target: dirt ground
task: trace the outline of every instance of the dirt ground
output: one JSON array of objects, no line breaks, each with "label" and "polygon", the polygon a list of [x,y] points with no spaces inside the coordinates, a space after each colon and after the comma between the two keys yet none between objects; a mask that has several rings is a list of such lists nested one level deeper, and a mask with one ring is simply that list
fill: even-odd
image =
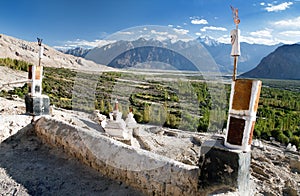
[{"label": "dirt ground", "polygon": [[0,146],[0,189],[1,195],[141,195],[138,191],[134,190],[122,183],[111,180],[99,174],[99,173],[64,153],[61,150],[52,148],[42,143],[32,130],[33,130],[32,124],[25,127],[15,135],[2,142]]},{"label": "dirt ground", "polygon": [[[63,152],[63,150],[59,149],[43,144],[39,138],[35,135],[31,124],[32,116],[24,115],[25,107],[24,100],[9,100],[0,98],[0,195],[123,195],[142,195],[139,191],[135,190],[121,182],[115,181],[108,178]],[[252,150],[251,173],[251,182],[253,182],[253,195],[300,195],[300,152],[287,152],[283,146],[276,147],[270,143],[263,142],[263,147],[254,147]],[[147,128],[142,129],[137,138],[140,147],[182,162],[187,164],[196,165],[202,136],[195,133],[191,135],[178,131],[159,128],[155,129]],[[96,125],[88,121],[88,117],[73,111],[68,111],[57,109],[55,111],[55,117],[77,126],[87,129],[99,129]],[[231,195],[229,193],[220,195]]]},{"label": "dirt ground", "polygon": [[[59,149],[51,147],[42,143],[40,139],[36,136],[30,123],[32,118],[24,114],[24,107],[22,102],[0,98],[0,122],[1,120],[0,130],[0,195],[78,195],[143,195],[138,191],[133,189],[120,182],[111,180],[89,167],[83,164],[76,159],[68,155]],[[8,134],[15,134],[9,137]]]}]

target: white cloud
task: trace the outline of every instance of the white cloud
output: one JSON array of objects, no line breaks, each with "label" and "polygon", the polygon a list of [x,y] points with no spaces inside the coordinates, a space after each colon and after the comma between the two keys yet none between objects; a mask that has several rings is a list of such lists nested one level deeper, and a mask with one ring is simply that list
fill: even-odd
[{"label": "white cloud", "polygon": [[164,36],[159,36],[158,34],[155,38],[156,40],[161,41],[161,42],[166,40],[168,38]]},{"label": "white cloud", "polygon": [[172,28],[174,26],[170,24],[167,26]]},{"label": "white cloud", "polygon": [[133,32],[119,31],[118,34],[125,35],[130,35],[135,34]]},{"label": "white cloud", "polygon": [[244,36],[240,36],[240,42],[246,42],[252,44],[259,44],[270,45],[274,45],[279,43],[280,42],[275,39],[262,37],[258,37]]},{"label": "white cloud", "polygon": [[167,38],[171,40],[176,40],[177,42],[178,36],[173,34],[169,34],[168,33]]},{"label": "white cloud", "polygon": [[203,34],[199,32],[196,32],[195,35],[197,36],[201,36]]},{"label": "white cloud", "polygon": [[208,24],[207,20],[203,19],[193,19],[192,18],[191,23],[197,25],[202,24],[206,25],[204,24]]},{"label": "white cloud", "polygon": [[271,38],[272,36],[272,30],[270,29],[265,29],[263,30],[256,31],[254,32],[250,32],[250,35],[256,37],[260,37]]},{"label": "white cloud", "polygon": [[216,38],[217,41],[221,43],[230,44],[231,44],[231,39],[229,35],[224,35],[218,38]]},{"label": "white cloud", "polygon": [[160,35],[166,35],[169,33],[167,32],[161,32],[154,30],[149,31],[153,34]]},{"label": "white cloud", "polygon": [[263,6],[265,5],[265,2],[261,2],[260,5]]},{"label": "white cloud", "polygon": [[112,43],[116,42],[112,40],[98,40],[90,41],[78,39],[72,41],[68,41],[64,42],[61,46],[54,46],[54,48],[61,49],[67,49],[74,48],[78,47],[87,48],[101,47],[111,43]]},{"label": "white cloud", "polygon": [[289,37],[293,36],[294,37],[295,36],[300,37],[300,31],[285,31],[281,32],[278,34],[284,36]]},{"label": "white cloud", "polygon": [[286,20],[282,20],[274,22],[273,24],[277,26],[278,27],[282,27],[295,28],[299,28],[300,24],[300,17],[297,17],[292,19]]},{"label": "white cloud", "polygon": [[227,29],[223,27],[208,26],[201,28],[200,31],[205,32],[209,30],[214,31],[227,31]]},{"label": "white cloud", "polygon": [[202,19],[198,16],[191,16],[193,17],[189,17],[191,24],[199,25],[200,24],[204,24],[202,25],[208,24],[208,21],[204,19]]},{"label": "white cloud", "polygon": [[184,29],[180,29],[174,28],[174,30],[175,32],[180,34],[185,35],[190,32],[189,31],[189,30]]},{"label": "white cloud", "polygon": [[[251,44],[276,45],[275,44],[283,43],[286,44],[291,44],[299,42],[300,38],[300,29],[294,30],[283,31],[279,32],[272,29],[262,29],[264,30],[260,30],[244,34],[242,32],[238,40],[241,42],[245,42]],[[230,36],[229,34],[227,35],[222,35],[218,37],[214,37],[218,42],[223,43],[230,44]]]},{"label": "white cloud", "polygon": [[[239,40],[241,42],[245,42],[251,44],[259,44],[270,45],[274,45],[280,43],[281,41],[275,38],[258,37],[250,36],[246,36],[240,35]],[[221,43],[231,44],[231,39],[229,35],[224,35],[216,39],[217,41]],[[281,42],[284,43],[286,42]]]},{"label": "white cloud", "polygon": [[293,2],[285,2],[277,5],[270,4],[269,3],[265,9],[266,10],[269,12],[276,12],[285,10],[289,8],[290,8],[291,5],[293,5]]},{"label": "white cloud", "polygon": [[280,32],[275,34],[270,37],[264,37],[246,36],[241,36],[240,41],[242,42],[246,42],[252,44],[258,44],[269,45],[273,45],[281,43],[287,44],[291,44],[299,42],[300,36],[300,31],[283,31],[285,32]]}]

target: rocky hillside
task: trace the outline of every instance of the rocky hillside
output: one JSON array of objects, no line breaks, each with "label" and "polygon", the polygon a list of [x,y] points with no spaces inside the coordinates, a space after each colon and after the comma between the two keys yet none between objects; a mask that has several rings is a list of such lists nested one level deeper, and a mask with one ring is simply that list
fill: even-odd
[{"label": "rocky hillside", "polygon": [[279,47],[273,52],[264,58],[263,59],[256,68],[252,69],[252,70],[241,75],[243,77],[259,78],[280,79],[300,79],[300,56],[299,58],[300,50],[300,45],[298,44],[294,44],[292,45],[284,45]]},{"label": "rocky hillside", "polygon": [[77,57],[83,57],[83,59],[86,55],[91,49],[88,49],[80,47],[75,47],[77,48],[73,48],[64,50],[58,50],[66,54],[70,54]]},{"label": "rocky hillside", "polygon": [[[77,69],[88,70],[92,71],[95,70],[102,71],[109,70],[113,70],[113,69],[103,65],[97,64],[93,62],[80,57],[76,57],[72,55],[68,55],[58,51],[51,47],[44,44],[44,57],[42,60],[42,65],[48,67],[63,67],[73,69]],[[8,58],[22,60],[34,64],[38,64],[38,52],[39,50],[37,42],[30,42],[19,39],[5,35],[1,34],[0,37],[0,58]]]}]

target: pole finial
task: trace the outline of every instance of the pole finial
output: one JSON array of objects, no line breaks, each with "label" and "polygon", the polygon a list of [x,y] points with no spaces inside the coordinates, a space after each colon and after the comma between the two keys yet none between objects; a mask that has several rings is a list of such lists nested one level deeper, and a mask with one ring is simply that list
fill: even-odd
[{"label": "pole finial", "polygon": [[233,14],[233,18],[234,22],[236,25],[237,26],[240,22],[240,20],[238,14],[238,8],[234,8],[233,6],[230,6]]},{"label": "pole finial", "polygon": [[38,38],[37,37],[38,43],[38,45],[41,46],[42,44],[42,40],[44,39]]}]

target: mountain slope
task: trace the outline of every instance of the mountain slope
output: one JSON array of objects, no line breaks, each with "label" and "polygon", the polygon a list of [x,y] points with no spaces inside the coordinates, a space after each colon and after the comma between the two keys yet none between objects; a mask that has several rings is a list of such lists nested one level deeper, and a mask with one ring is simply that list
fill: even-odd
[{"label": "mountain slope", "polygon": [[292,45],[284,45],[279,47],[273,52],[264,58],[262,60],[257,67],[248,72],[245,73],[240,76],[244,77],[260,78],[281,79],[300,79],[300,56],[299,58],[300,50],[300,45],[298,44],[294,44]]},{"label": "mountain slope", "polygon": [[[13,59],[22,60],[31,63],[38,65],[38,55],[39,47],[36,42],[30,42],[19,39],[5,35],[1,34],[0,37],[0,58],[6,58],[8,57]],[[42,59],[42,65],[48,67],[63,67],[72,69],[89,70],[89,71],[96,70],[102,71],[109,70],[114,70],[106,66],[97,64],[91,61],[86,60],[86,59],[65,54],[54,49],[49,46],[43,44],[44,46],[44,56]]]}]

